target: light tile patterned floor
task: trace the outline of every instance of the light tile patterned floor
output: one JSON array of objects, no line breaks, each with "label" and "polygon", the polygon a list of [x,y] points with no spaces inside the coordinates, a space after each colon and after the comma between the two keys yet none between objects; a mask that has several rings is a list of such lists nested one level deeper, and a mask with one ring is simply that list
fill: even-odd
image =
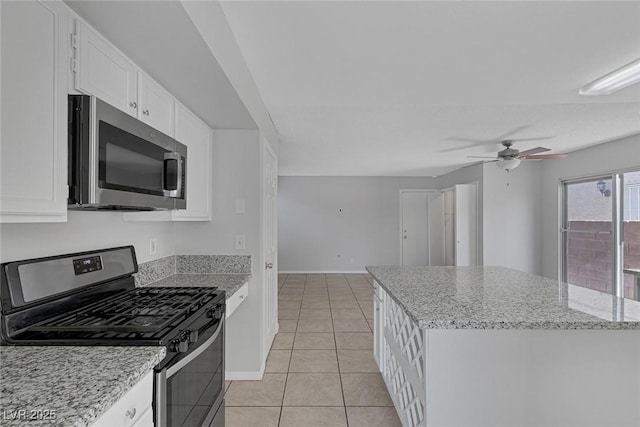
[{"label": "light tile patterned floor", "polygon": [[276,336],[269,355],[263,381],[233,381],[228,386],[226,398],[226,427],[397,427],[401,425],[373,357],[373,290],[371,277],[363,274],[291,274],[279,276],[279,315],[280,333]]}]

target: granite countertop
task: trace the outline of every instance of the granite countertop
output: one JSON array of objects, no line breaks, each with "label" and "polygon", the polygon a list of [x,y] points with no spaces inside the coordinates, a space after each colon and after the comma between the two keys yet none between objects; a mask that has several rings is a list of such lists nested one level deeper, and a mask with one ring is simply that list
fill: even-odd
[{"label": "granite countertop", "polygon": [[250,274],[174,274],[144,286],[155,287],[216,287],[226,292],[226,299],[229,299],[239,289],[252,278]]},{"label": "granite countertop", "polygon": [[370,266],[366,268],[375,279],[404,310],[420,328],[427,329],[640,329],[640,302],[620,298],[530,274],[502,267],[424,267]]},{"label": "granite countertop", "polygon": [[[0,350],[0,425],[8,426],[87,426],[96,420],[124,395],[160,362],[167,352],[164,347],[112,347],[28,346],[2,346]],[[24,410],[27,417],[38,412],[55,411],[55,419],[38,420],[12,419],[17,417],[15,411]]]}]

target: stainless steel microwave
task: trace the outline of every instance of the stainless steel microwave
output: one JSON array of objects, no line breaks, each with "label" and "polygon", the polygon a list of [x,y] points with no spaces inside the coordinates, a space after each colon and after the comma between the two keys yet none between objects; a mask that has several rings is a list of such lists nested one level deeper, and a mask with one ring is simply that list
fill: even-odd
[{"label": "stainless steel microwave", "polygon": [[69,209],[145,211],[151,210],[186,209],[186,184],[187,146],[93,96],[79,95],[69,95],[68,107],[69,127],[68,154]]}]

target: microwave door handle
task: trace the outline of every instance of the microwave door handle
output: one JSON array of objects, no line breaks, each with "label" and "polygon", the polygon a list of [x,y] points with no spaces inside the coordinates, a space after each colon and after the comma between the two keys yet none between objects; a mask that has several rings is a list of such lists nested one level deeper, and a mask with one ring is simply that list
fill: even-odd
[{"label": "microwave door handle", "polygon": [[166,182],[164,183],[163,187],[163,192],[166,197],[179,198],[182,196],[182,186],[183,164],[181,160],[181,155],[177,152],[169,152],[164,154],[164,164],[165,170],[164,176],[166,176],[166,169],[168,160],[175,160],[177,164],[177,180],[176,189],[166,189]]}]

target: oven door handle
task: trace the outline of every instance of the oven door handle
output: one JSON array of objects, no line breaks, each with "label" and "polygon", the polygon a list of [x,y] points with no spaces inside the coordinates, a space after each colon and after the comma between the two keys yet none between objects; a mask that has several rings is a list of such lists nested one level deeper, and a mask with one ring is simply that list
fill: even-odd
[{"label": "oven door handle", "polygon": [[163,192],[166,197],[176,198],[180,198],[182,195],[182,186],[183,164],[180,153],[176,152],[169,152],[164,154],[164,167],[163,176],[166,177],[167,175],[167,164],[171,161],[175,161],[177,164],[177,169],[176,173],[177,177],[176,189],[166,189],[166,178],[164,179]]},{"label": "oven door handle", "polygon": [[220,333],[224,325],[224,318],[222,318],[216,330],[212,336],[208,338],[206,342],[201,345],[183,359],[174,365],[168,368],[166,372],[167,378],[169,378],[175,374],[181,369],[197,357],[203,352],[216,340]]}]

